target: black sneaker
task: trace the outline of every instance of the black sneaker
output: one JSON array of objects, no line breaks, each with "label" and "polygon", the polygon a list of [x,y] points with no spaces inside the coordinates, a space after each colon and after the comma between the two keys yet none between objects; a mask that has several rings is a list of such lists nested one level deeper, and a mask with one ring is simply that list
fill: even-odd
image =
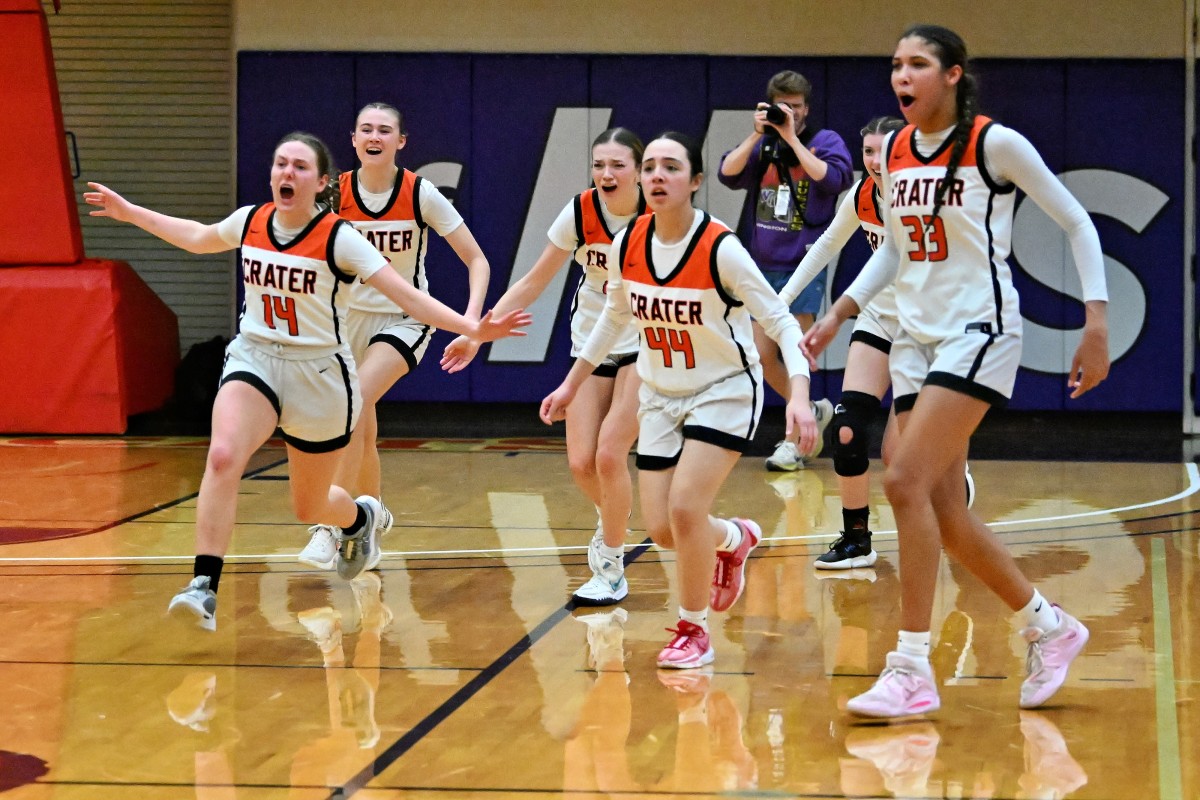
[{"label": "black sneaker", "polygon": [[830,547],[828,551],[816,560],[815,567],[819,569],[835,569],[842,570],[869,567],[875,563],[877,556],[871,545],[870,531],[848,535],[843,531],[839,537]]}]

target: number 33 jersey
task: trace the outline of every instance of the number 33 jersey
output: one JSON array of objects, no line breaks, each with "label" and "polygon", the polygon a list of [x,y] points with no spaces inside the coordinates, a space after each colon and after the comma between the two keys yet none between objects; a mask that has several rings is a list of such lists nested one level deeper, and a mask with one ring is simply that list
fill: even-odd
[{"label": "number 33 jersey", "polygon": [[947,189],[936,219],[932,216],[936,188],[946,177],[954,138],[952,134],[927,156],[917,149],[915,126],[909,125],[891,137],[886,148],[885,184],[888,203],[887,219],[900,259],[895,285],[897,307],[902,325],[920,342],[940,341],[962,332],[969,325],[997,334],[1020,332],[1019,302],[1006,259],[1010,252],[1015,186],[997,181],[986,169],[983,148],[993,121],[980,115],[975,121],[951,184]]},{"label": "number 33 jersey", "polygon": [[[387,263],[368,242],[346,241],[337,245],[338,256],[345,255],[346,269],[340,268],[335,253],[335,241],[362,238],[343,220],[327,210],[320,211],[305,228],[285,243],[280,242],[274,226],[274,203],[268,203],[250,210],[241,240],[241,263],[245,294],[239,329],[242,335],[255,342],[305,349],[301,357],[315,356],[317,351],[332,352],[340,348],[345,340],[345,318],[352,283],[360,274],[366,279]],[[368,258],[359,257],[364,248]]]}]

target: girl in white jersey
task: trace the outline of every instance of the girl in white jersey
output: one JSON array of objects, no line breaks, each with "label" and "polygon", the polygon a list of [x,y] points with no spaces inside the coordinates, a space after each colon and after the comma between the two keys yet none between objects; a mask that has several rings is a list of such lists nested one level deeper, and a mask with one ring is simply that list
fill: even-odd
[{"label": "girl in white jersey", "polygon": [[1067,232],[1083,288],[1086,320],[1067,380],[1073,399],[1099,384],[1109,372],[1103,259],[1096,231],[1085,211],[1056,178],[1024,137],[977,115],[975,85],[962,38],[940,26],[916,25],[903,33],[892,60],[892,85],[909,126],[886,140],[883,179],[887,237],[852,285],[803,339],[811,359],[827,345],[841,323],[894,281],[901,331],[892,348],[890,366],[900,435],[883,482],[899,528],[902,617],[897,650],[888,654],[884,671],[871,690],[848,701],[848,710],[864,717],[894,717],[931,712],[941,706],[929,661],[932,606],[942,548],[959,561],[1019,615],[1028,644],[1027,675],[1020,689],[1020,707],[1039,707],[1057,691],[1089,635],[1083,624],[1046,600],[1023,575],[1002,543],[967,507],[963,476],[970,437],[990,406],[1003,406],[1011,395],[1020,359],[1021,317],[1006,257],[1009,251],[1015,189],[1020,188]]},{"label": "girl in white jersey", "polygon": [[541,417],[548,424],[563,419],[580,386],[633,324],[641,333],[637,368],[641,379],[637,460],[642,514],[648,533],[660,547],[677,549],[680,594],[679,623],[656,661],[661,668],[696,668],[714,660],[707,622],[708,610],[727,611],[744,591],[745,560],[761,538],[760,526],[747,519],[716,519],[709,514],[721,485],[753,439],[762,409],[763,377],[753,337],[751,314],[782,348],[791,380],[791,395],[786,411],[788,433],[799,428],[802,445],[811,449],[818,431],[808,400],[808,371],[798,347],[802,331],[730,229],[692,206],[692,197],[703,181],[699,144],[685,135],[667,132],[647,145],[640,173],[650,215],[639,217],[615,238],[608,266],[608,297],[603,316],[591,333],[563,384],[542,402]]},{"label": "girl in white jersey", "polygon": [[237,335],[227,349],[221,384],[213,407],[210,445],[197,503],[195,578],[169,604],[168,610],[193,614],[204,629],[215,630],[216,594],[235,519],[239,484],[251,456],[280,426],[287,448],[293,511],[302,522],[336,525],[341,529],[340,575],[355,576],[374,553],[383,512],[376,499],[368,495],[355,499],[332,479],[363,404],[353,361],[344,336],[349,284],[360,277],[427,323],[488,340],[515,334],[529,319],[522,312],[473,320],[458,314],[401,280],[374,246],[328,210],[337,204],[332,158],[323,142],[308,133],[286,135],[275,149],[271,175],[272,203],[239,209],[220,223],[208,224],[172,217],[132,204],[108,188],[93,182],[83,198],[98,209],[90,213],[131,223],[190,253],[215,253],[241,247],[245,300]]},{"label": "girl in white jersey", "polygon": [[[843,531],[827,552],[818,558],[815,565],[821,569],[848,569],[872,566],[878,557],[871,544],[868,502],[869,498],[868,455],[869,427],[889,385],[888,356],[899,325],[890,289],[883,291],[857,316],[844,373],[841,397],[832,418],[833,459],[842,501]],[[841,250],[857,230],[862,230],[873,252],[884,240],[885,232],[880,213],[882,205],[879,193],[881,148],[884,134],[901,129],[904,123],[896,117],[876,117],[861,130],[863,163],[867,174],[849,190],[827,230],[812,245],[779,295],[789,305]],[[886,455],[895,433],[890,414],[884,437],[884,451]]]},{"label": "girl in white jersey", "polygon": [[[619,602],[629,594],[623,562],[626,529],[632,506],[632,482],[628,467],[628,454],[637,436],[637,397],[640,381],[634,368],[638,349],[637,331],[630,327],[578,390],[566,420],[567,459],[576,484],[597,508],[600,521],[588,547],[588,562],[593,574],[572,596],[577,606],[608,606]],[[637,176],[644,147],[637,135],[619,126],[602,132],[592,144],[592,176],[594,187],[568,202],[548,231],[549,242],[532,268],[497,301],[495,309],[529,307],[569,258],[582,272],[571,310],[572,357],[577,357],[604,310],[612,241],[644,208]],[[479,345],[462,336],[446,348],[443,367],[455,372],[467,366]]]},{"label": "girl in white jersey", "polygon": [[[359,112],[351,139],[361,166],[340,176],[340,205],[336,212],[373,243],[403,280],[422,292],[429,293],[425,262],[429,227],[445,238],[468,270],[470,294],[464,317],[479,319],[490,275],[489,263],[461,216],[435,186],[408,170],[396,167],[397,152],[407,144],[403,116],[397,108],[384,103],[369,103]],[[390,529],[393,517],[381,500],[381,472],[377,443],[376,404],[390,387],[419,364],[435,330],[400,308],[381,292],[360,280],[351,285],[347,335],[357,366],[364,405],[361,418],[344,453],[334,480],[357,495],[367,494],[380,499],[384,520],[383,531]],[[326,524],[310,528],[311,539],[297,560],[319,569],[332,569],[338,560],[334,529]],[[375,568],[382,553],[378,549],[366,569]]]}]

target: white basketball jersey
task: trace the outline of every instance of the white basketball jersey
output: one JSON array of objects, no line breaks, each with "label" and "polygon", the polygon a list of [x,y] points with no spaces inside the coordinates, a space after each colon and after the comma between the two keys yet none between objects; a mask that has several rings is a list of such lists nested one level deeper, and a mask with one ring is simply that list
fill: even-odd
[{"label": "white basketball jersey", "polygon": [[274,203],[268,203],[251,210],[242,236],[241,255],[245,295],[239,330],[247,339],[264,344],[281,344],[289,347],[336,349],[342,344],[351,284],[355,277],[338,269],[332,257],[337,230],[344,220],[326,210],[319,212],[303,231],[286,244],[277,243],[272,227]]},{"label": "white basketball jersey", "polygon": [[915,147],[916,127],[909,125],[890,138],[885,162],[890,184],[889,220],[900,256],[895,288],[899,318],[904,328],[919,341],[928,344],[971,329],[996,334],[1020,330],[1021,321],[1018,300],[1006,259],[1010,251],[1015,185],[999,185],[986,171],[982,152],[991,120],[982,116],[976,118],[960,163],[936,219],[932,218],[935,190],[946,174],[954,136],[949,137],[932,155],[922,156]]},{"label": "white basketball jersey", "polygon": [[[349,222],[375,246],[399,275],[422,292],[429,293],[424,262],[427,248],[426,225],[421,215],[418,195],[422,179],[410,170],[399,170],[390,200],[379,212],[371,211],[361,200],[356,169],[340,174],[340,206],[338,214]],[[351,309],[384,314],[406,314],[384,294],[360,281],[355,281],[350,304]]]},{"label": "white basketball jersey", "polygon": [[[871,175],[866,175],[855,188],[856,212],[859,219],[859,224],[873,252],[882,244],[886,236],[886,230],[880,211],[877,185]],[[889,286],[877,294],[868,305],[877,316],[897,317],[894,287]]]},{"label": "white basketball jersey", "polygon": [[652,258],[654,215],[641,216],[628,226],[620,255],[622,279],[625,284],[634,321],[642,336],[637,366],[641,380],[662,394],[675,395],[693,394],[734,374],[752,371],[758,362],[749,312],[741,302],[731,297],[722,287],[716,266],[716,251],[723,238],[733,235],[728,228],[705,214],[678,264],[668,276],[659,280]]}]

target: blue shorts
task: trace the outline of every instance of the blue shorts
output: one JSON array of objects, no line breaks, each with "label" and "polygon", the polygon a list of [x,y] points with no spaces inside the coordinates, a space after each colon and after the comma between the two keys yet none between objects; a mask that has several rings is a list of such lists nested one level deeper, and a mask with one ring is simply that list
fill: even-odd
[{"label": "blue shorts", "polygon": [[[791,305],[789,309],[792,314],[807,314],[818,315],[821,310],[825,296],[826,270],[822,270],[806,287]],[[777,293],[783,289],[792,275],[791,271],[764,270],[763,274],[768,282]]]}]

